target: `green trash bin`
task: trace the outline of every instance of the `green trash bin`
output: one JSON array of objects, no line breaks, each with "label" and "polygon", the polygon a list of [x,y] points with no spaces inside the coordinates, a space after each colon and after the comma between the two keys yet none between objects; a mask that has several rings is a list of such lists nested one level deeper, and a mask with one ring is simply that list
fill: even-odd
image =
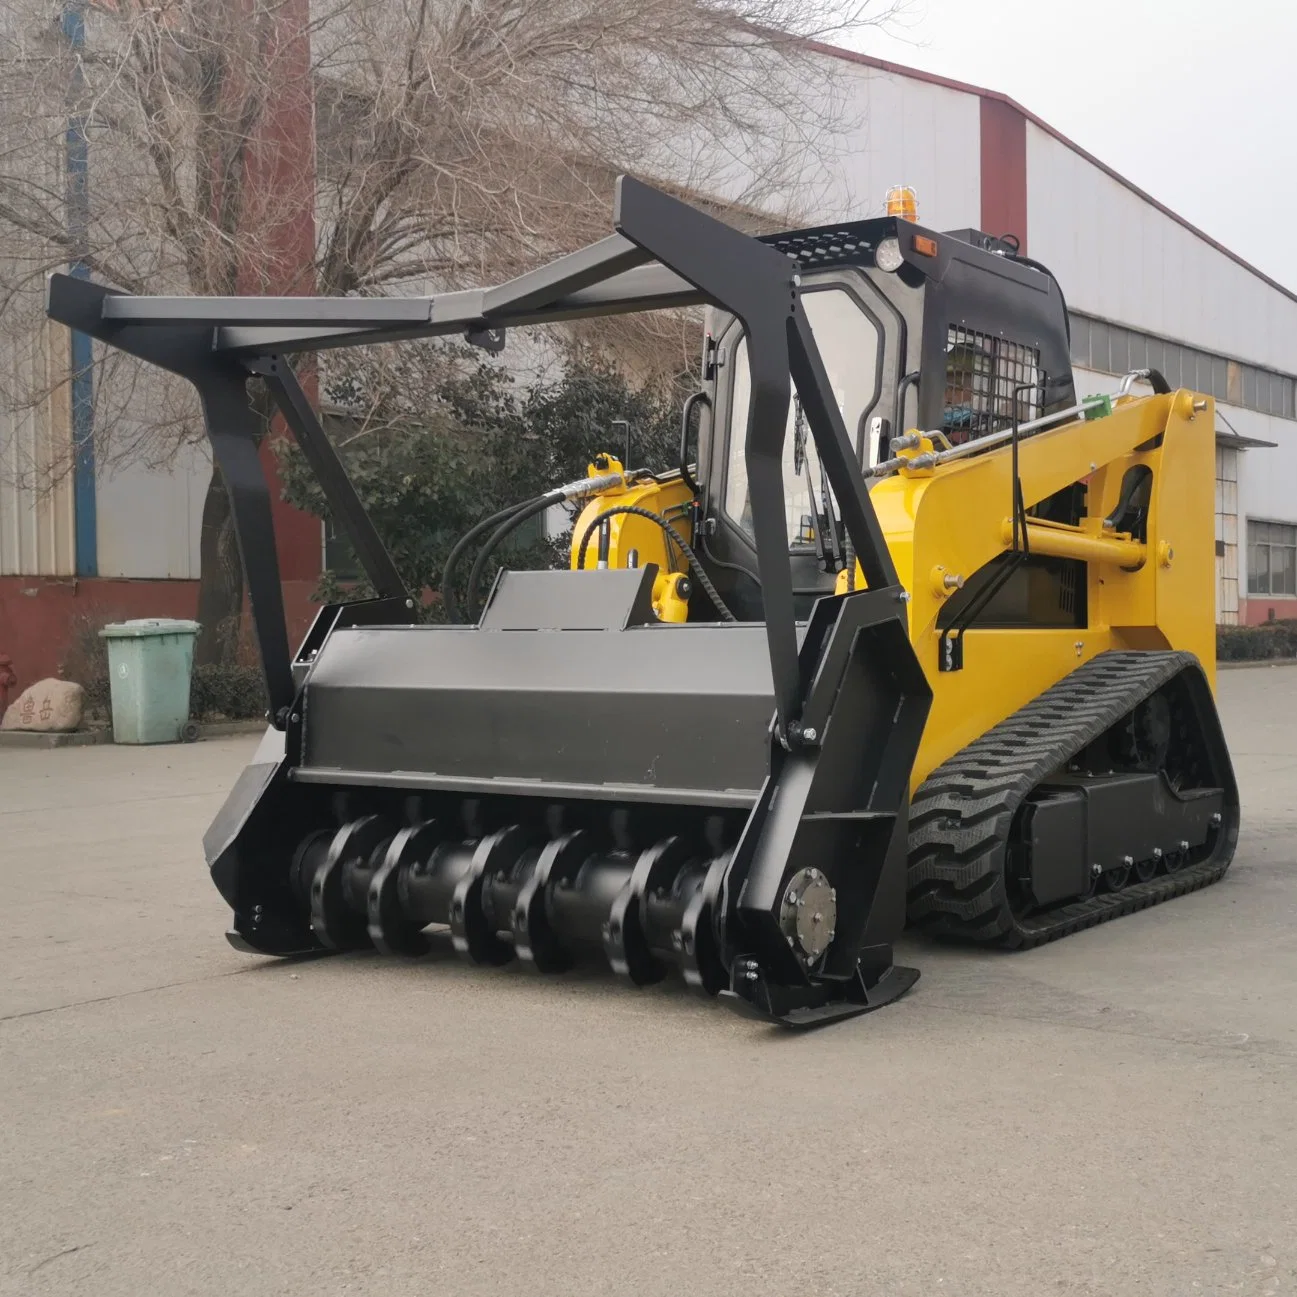
[{"label": "green trash bin", "polygon": [[198,735],[189,718],[190,690],[195,638],[200,626],[196,621],[168,619],[136,619],[103,627],[99,634],[107,643],[114,742],[120,744],[150,744],[189,741]]}]

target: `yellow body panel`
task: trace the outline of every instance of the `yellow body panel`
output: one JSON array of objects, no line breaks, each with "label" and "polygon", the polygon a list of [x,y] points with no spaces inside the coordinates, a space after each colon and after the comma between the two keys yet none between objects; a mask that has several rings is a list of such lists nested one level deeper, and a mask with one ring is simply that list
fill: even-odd
[{"label": "yellow body panel", "polygon": [[[1214,540],[1214,412],[1210,401],[1185,391],[1169,395],[1122,399],[1107,417],[1063,425],[1021,440],[1018,467],[1028,509],[1073,482],[1087,481],[1087,516],[1076,529],[1032,521],[1031,538],[1047,530],[1060,538],[1039,548],[1088,559],[1087,629],[969,629],[963,639],[964,669],[940,672],[938,614],[952,592],[944,578],[965,579],[1011,545],[1012,469],[1009,445],[939,465],[929,475],[895,475],[880,482],[870,493],[903,587],[909,592],[910,635],[935,697],[910,783],[915,789],[934,768],[1084,662],[1111,648],[1179,648],[1195,653],[1215,686]],[[1117,508],[1125,470],[1142,463],[1153,472],[1146,546],[1104,530],[1102,521]]]},{"label": "yellow body panel", "polygon": [[[963,669],[940,672],[938,617],[947,599],[976,572],[1012,546],[1012,454],[1008,443],[925,469],[904,470],[878,482],[870,494],[902,585],[908,593],[909,636],[935,696],[911,779],[912,792],[932,770],[1090,659],[1111,649],[1177,649],[1195,653],[1215,688],[1214,407],[1210,399],[1183,390],[1169,395],[1121,398],[1105,417],[1065,424],[1024,437],[1019,444],[1019,472],[1027,509],[1075,482],[1087,483],[1087,514],[1076,527],[1029,519],[1029,545],[1042,553],[1085,560],[1088,569],[1086,628],[970,628],[963,637]],[[642,517],[619,515],[610,519],[610,567],[624,567],[633,548],[640,564],[659,564],[654,606],[663,620],[684,620],[684,601],[672,597],[671,574],[684,572],[687,564],[657,525]],[[572,564],[585,525],[614,505],[633,504],[667,517],[690,542],[690,491],[678,477],[640,482],[596,496],[587,504],[574,530]],[[1124,474],[1138,464],[1152,470],[1146,540],[1116,534],[1103,525],[1119,503]],[[597,565],[597,538],[591,538],[584,566]],[[864,589],[864,575],[857,566],[855,588]],[[933,450],[926,438],[914,453]],[[836,589],[848,588],[844,571]]]},{"label": "yellow body panel", "polygon": [[[663,529],[652,520],[633,514],[616,514],[609,518],[609,568],[629,567],[632,553],[639,568],[652,563],[659,567],[653,594],[654,612],[664,622],[685,622],[687,615],[687,599],[679,595],[679,580],[688,567],[683,554],[669,539]],[[688,544],[692,541],[692,492],[677,474],[661,479],[647,477],[591,497],[573,527],[570,566],[577,569],[580,540],[587,527],[602,514],[618,506],[637,506],[665,518]],[[587,545],[583,567],[590,570],[598,566],[598,536],[597,529]],[[620,463],[605,456],[599,461],[620,472]],[[591,466],[591,475],[609,471],[608,467]]]}]

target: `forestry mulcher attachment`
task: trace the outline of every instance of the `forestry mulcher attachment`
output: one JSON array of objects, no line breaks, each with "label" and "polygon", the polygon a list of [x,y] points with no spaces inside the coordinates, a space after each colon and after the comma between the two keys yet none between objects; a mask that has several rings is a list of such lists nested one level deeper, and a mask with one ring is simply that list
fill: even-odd
[{"label": "forestry mulcher attachment", "polygon": [[[230,941],[248,951],[285,956],[366,948],[418,956],[440,926],[472,961],[558,971],[593,955],[637,985],[677,972],[745,1012],[797,1027],[868,1011],[901,995],[919,975],[892,962],[905,921],[944,937],[1026,947],[1210,884],[1227,870],[1238,832],[1237,790],[1214,704],[1214,414],[1211,401],[1141,372],[1114,397],[1076,399],[1064,300],[1049,271],[978,231],[932,232],[899,215],[753,239],[638,181],[619,181],[614,236],[501,287],[418,299],[143,298],[55,275],[48,300],[52,318],[192,381],[202,401],[215,461],[228,486],[267,683],[271,728],[204,839],[213,880],[234,912]],[[598,454],[588,476],[484,521],[466,606],[446,625],[424,624],[297,381],[289,356],[329,348],[449,335],[497,351],[508,328],[701,303],[709,308],[701,390],[685,406],[679,465],[642,470]],[[378,597],[323,608],[294,658],[289,649],[249,379],[265,383],[321,483]],[[476,607],[486,557],[528,516],[579,499],[570,571],[503,571]]]}]

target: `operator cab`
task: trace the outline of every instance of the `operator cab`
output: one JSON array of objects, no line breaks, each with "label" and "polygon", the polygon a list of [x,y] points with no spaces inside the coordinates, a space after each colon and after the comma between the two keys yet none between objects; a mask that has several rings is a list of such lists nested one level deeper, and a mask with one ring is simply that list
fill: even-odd
[{"label": "operator cab", "polygon": [[[935,233],[916,224],[912,191],[892,191],[884,218],[767,236],[764,240],[798,263],[801,275],[800,297],[862,473],[891,457],[891,438],[912,428],[939,431],[955,446],[1012,426],[1015,410],[1020,423],[1075,403],[1065,302],[1052,274],[1019,256],[1016,243],[969,230]],[[762,617],[745,452],[751,386],[747,342],[740,321],[716,311],[709,318],[703,370],[712,409],[701,430],[697,469],[702,488],[701,558],[726,602],[742,620]],[[844,527],[793,389],[784,444],[783,481],[788,540],[799,617],[806,617],[813,599],[832,591],[836,575],[851,562]]]}]

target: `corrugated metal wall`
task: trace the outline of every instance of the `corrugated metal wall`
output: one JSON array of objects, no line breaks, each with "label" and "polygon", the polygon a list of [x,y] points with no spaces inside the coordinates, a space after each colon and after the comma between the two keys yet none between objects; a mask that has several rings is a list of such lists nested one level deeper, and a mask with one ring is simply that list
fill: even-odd
[{"label": "corrugated metal wall", "polygon": [[1029,247],[1032,255],[1051,266],[1074,309],[1288,373],[1294,369],[1294,343],[1297,338],[1297,303],[1143,199],[1050,134],[1029,122],[1027,128]]},{"label": "corrugated metal wall", "polygon": [[[68,332],[34,308],[13,313],[0,336],[0,575],[70,577],[76,574],[74,498]],[[160,392],[146,373],[130,385],[131,401],[96,400],[100,461],[96,473],[98,576],[143,579],[196,579],[199,574],[199,542],[202,506],[212,466],[205,444],[184,444],[170,451],[156,444],[143,445],[137,457],[122,450],[133,445],[131,409],[148,408]]]},{"label": "corrugated metal wall", "polygon": [[66,382],[69,352],[68,331],[46,319],[42,311],[14,311],[9,320],[20,321],[0,333],[0,575],[75,576],[75,553],[70,390]]},{"label": "corrugated metal wall", "polygon": [[828,199],[831,207],[821,214],[825,221],[882,215],[886,190],[901,183],[917,189],[920,222],[938,229],[977,227],[981,219],[980,99],[975,95],[862,65],[845,64],[830,59],[848,97],[847,116],[859,121],[859,131],[842,142],[835,162],[839,169]]},{"label": "corrugated metal wall", "polygon": [[200,574],[199,545],[203,504],[211,474],[211,461],[205,445],[182,445],[162,464],[119,462],[97,472],[97,528],[99,575],[107,577],[197,579]]}]

